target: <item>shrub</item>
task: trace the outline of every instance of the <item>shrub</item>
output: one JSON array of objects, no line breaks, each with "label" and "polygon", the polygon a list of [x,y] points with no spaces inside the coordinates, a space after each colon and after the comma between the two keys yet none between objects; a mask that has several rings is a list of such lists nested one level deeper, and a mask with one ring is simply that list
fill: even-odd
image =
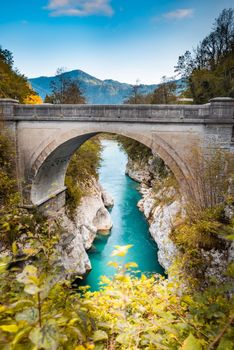
[{"label": "shrub", "polygon": [[0,129],[1,127],[0,134],[0,211],[7,207],[18,204],[19,202],[19,195],[17,192],[16,169],[16,161],[14,143],[9,132],[5,128],[3,122],[0,122]]},{"label": "shrub", "polygon": [[100,142],[96,139],[92,139],[85,142],[75,153],[72,157],[68,167],[66,175],[65,184],[67,186],[66,199],[66,205],[68,214],[72,217],[74,214],[75,210],[79,204],[83,195],[89,193],[92,182],[92,177],[98,178],[98,169],[100,165],[101,157],[101,147]]}]

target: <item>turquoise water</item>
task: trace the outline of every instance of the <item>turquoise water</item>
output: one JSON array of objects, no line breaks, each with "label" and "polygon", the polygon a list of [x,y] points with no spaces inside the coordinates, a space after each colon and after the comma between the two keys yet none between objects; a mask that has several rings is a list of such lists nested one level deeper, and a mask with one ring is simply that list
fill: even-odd
[{"label": "turquoise water", "polygon": [[[99,171],[99,179],[102,186],[107,192],[111,194],[114,199],[114,207],[110,210],[113,224],[110,236],[104,236],[98,235],[93,244],[93,247],[89,253],[89,257],[92,265],[92,270],[84,281],[86,285],[90,285],[93,291],[99,289],[99,279],[101,275],[112,276],[115,272],[115,268],[106,265],[110,261],[135,261],[138,265],[138,270],[145,273],[159,273],[163,274],[163,270],[157,260],[157,246],[150,236],[148,224],[144,216],[137,207],[137,203],[141,197],[140,193],[137,190],[138,184],[125,175],[125,170],[127,159],[125,152],[121,149],[116,141],[108,140],[102,140],[103,150],[101,167]],[[116,257],[110,257],[115,245],[126,245],[131,243],[133,246],[124,258]]]}]

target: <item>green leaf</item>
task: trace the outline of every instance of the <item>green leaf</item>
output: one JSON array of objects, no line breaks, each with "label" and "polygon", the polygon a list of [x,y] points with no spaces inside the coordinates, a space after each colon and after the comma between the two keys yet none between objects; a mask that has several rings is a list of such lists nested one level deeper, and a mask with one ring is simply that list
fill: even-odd
[{"label": "green leaf", "polygon": [[42,290],[35,285],[33,284],[29,284],[25,286],[24,291],[29,294],[32,295],[34,295],[41,291]]},{"label": "green leaf", "polygon": [[121,333],[123,334],[119,334],[116,339],[116,343],[117,342],[123,345],[128,346],[129,342],[129,334],[125,333]]},{"label": "green leaf", "polygon": [[[11,344],[12,348],[14,346],[24,337],[29,333],[32,327],[26,327],[25,329],[25,327],[19,331],[14,338]],[[17,349],[18,350],[18,346]]]},{"label": "green leaf", "polygon": [[95,342],[104,341],[102,340],[107,340],[108,338],[108,336],[106,332],[101,330],[97,330],[99,331],[95,331],[93,337],[93,341]]},{"label": "green leaf", "polygon": [[105,344],[97,343],[99,344],[95,344],[95,346],[94,350],[106,350],[106,345]]},{"label": "green leaf", "polygon": [[57,331],[57,329],[55,325],[51,323],[49,323],[40,328],[36,328],[31,331],[29,335],[29,338],[39,349],[42,348],[46,350],[56,350],[58,346],[58,341],[59,335]]},{"label": "green leaf", "polygon": [[18,276],[16,278],[18,282],[26,284],[32,284],[33,281],[32,281],[31,277],[37,277],[37,268],[32,265],[27,265],[24,269],[22,273],[18,274]]},{"label": "green leaf", "polygon": [[21,312],[16,314],[15,318],[17,322],[18,321],[24,320],[26,321],[30,324],[32,324],[38,321],[39,313],[37,309],[33,307],[29,308],[28,308]]},{"label": "green leaf", "polygon": [[190,333],[188,337],[185,339],[181,348],[181,350],[202,350],[201,344],[200,344],[199,340],[198,340]]},{"label": "green leaf", "polygon": [[217,349],[218,350],[233,350],[233,341],[225,339],[221,339],[221,340]]}]

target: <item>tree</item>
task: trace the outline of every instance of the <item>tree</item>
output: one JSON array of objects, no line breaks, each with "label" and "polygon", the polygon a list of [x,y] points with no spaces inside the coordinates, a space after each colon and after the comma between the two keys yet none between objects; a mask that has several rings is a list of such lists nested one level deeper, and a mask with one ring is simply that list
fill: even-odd
[{"label": "tree", "polygon": [[173,78],[167,78],[165,75],[164,77],[163,75],[161,84],[155,90],[152,96],[151,103],[154,104],[168,104],[175,103],[177,98],[176,95],[176,90],[177,86]]},{"label": "tree", "polygon": [[13,67],[14,62],[13,58],[13,54],[8,50],[6,49],[2,49],[1,45],[0,48],[0,61],[1,61],[5,63],[10,67]]},{"label": "tree", "polygon": [[65,68],[59,68],[56,73],[56,78],[52,81],[51,85],[52,93],[49,97],[48,94],[45,99],[45,102],[49,103],[60,104],[81,104],[85,103],[85,98],[82,94],[81,90],[77,81],[72,80],[66,73],[64,69]]},{"label": "tree", "polygon": [[37,96],[37,94],[33,91],[28,82],[26,77],[18,72],[17,70],[13,68],[14,60],[13,62],[13,57],[12,53],[8,50],[4,49],[0,46],[0,98],[9,98],[18,99],[20,103],[25,103],[24,101],[30,96]]},{"label": "tree", "polygon": [[34,94],[30,94],[32,95],[28,95],[24,100],[24,103],[27,104],[42,104],[43,102],[42,98],[38,95]]},{"label": "tree", "polygon": [[203,103],[208,102],[209,99],[216,96],[234,96],[234,74],[233,70],[234,62],[234,10],[230,8],[231,9],[224,9],[214,23],[213,29],[209,35],[205,37],[193,52],[186,51],[184,55],[180,56],[176,67],[175,65],[175,71],[180,74],[183,79],[188,83],[189,89],[188,93],[193,97],[195,103]]},{"label": "tree", "polygon": [[126,100],[123,102],[126,104],[150,104],[151,102],[151,94],[149,94],[145,95],[141,93],[142,86],[143,85],[139,84],[139,80],[137,78],[136,83],[137,84],[131,85],[131,90],[130,94]]}]

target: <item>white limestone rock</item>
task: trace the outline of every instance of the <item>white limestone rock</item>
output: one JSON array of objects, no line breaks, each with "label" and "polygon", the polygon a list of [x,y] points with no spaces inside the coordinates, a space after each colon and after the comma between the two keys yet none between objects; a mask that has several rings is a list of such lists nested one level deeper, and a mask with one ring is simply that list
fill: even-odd
[{"label": "white limestone rock", "polygon": [[141,183],[144,182],[148,182],[151,178],[150,173],[148,168],[148,164],[142,164],[142,162],[136,162],[129,158],[128,157],[128,161],[126,167],[125,173],[131,178],[136,181]]},{"label": "white limestone rock", "polygon": [[[176,247],[169,237],[172,228],[173,222],[181,208],[180,203],[176,201],[169,204],[161,205],[157,205],[156,203],[160,202],[160,196],[162,196],[161,201],[163,204],[163,192],[155,194],[153,190],[150,186],[153,176],[152,174],[155,172],[154,157],[150,157],[147,163],[135,162],[129,158],[126,169],[126,173],[136,181],[141,182],[140,191],[142,195],[142,199],[138,202],[138,206],[148,220],[150,226],[149,230],[152,237],[158,245],[158,262],[167,270],[172,263],[177,251]],[[173,189],[168,189],[168,195],[173,193]]]},{"label": "white limestone rock", "polygon": [[150,219],[150,215],[155,205],[155,200],[152,189],[148,187],[143,184],[144,185],[141,185],[140,191],[143,196],[141,200],[138,202],[137,206],[139,207],[140,211],[142,211],[147,219]]},{"label": "white limestone rock", "polygon": [[90,230],[90,247],[98,231],[102,230],[104,231],[108,231],[112,228],[112,223],[110,214],[104,205],[102,198],[102,194],[103,193],[99,192],[94,194],[83,197],[80,205],[77,209],[75,217],[75,220],[79,226],[85,226],[86,230]]},{"label": "white limestone rock", "polygon": [[114,206],[114,200],[110,194],[103,189],[102,190],[102,198],[104,205],[106,208],[110,208]]},{"label": "white limestone rock", "polygon": [[93,221],[93,223],[96,228],[98,232],[109,233],[109,232],[112,227],[112,223],[110,215],[108,211],[105,207],[100,207],[97,212],[95,217]]},{"label": "white limestone rock", "polygon": [[106,234],[109,233],[112,226],[111,216],[107,209],[105,208],[102,196],[102,189],[94,177],[90,182],[91,189],[88,195],[83,197],[80,204],[76,210],[73,220],[69,219],[65,213],[64,209],[61,209],[58,216],[61,220],[61,224],[65,232],[62,236],[58,246],[58,250],[61,257],[60,261],[60,265],[65,271],[70,276],[77,274],[82,275],[86,274],[91,268],[91,264],[86,251],[90,249],[98,231],[102,231]]},{"label": "white limestone rock", "polygon": [[60,209],[59,215],[64,232],[61,237],[60,241],[58,245],[58,253],[60,257],[59,262],[59,266],[63,269],[65,274],[70,277],[77,275],[84,275],[91,269],[91,265],[88,256],[86,252],[84,243],[80,228],[76,224],[75,222],[69,219],[65,213],[64,209]]},{"label": "white limestone rock", "polygon": [[173,226],[173,223],[177,217],[181,210],[181,203],[178,201],[173,201],[170,203],[163,205],[163,197],[161,198],[161,202],[158,206],[156,203],[160,202],[160,193],[155,194],[152,189],[143,184],[140,189],[140,192],[143,194],[142,199],[138,202],[138,206],[144,214],[148,220],[150,226],[149,227],[150,234],[157,244],[158,248],[158,261],[166,271],[171,265],[177,253],[177,249],[175,245],[169,237]]},{"label": "white limestone rock", "polygon": [[[149,223],[149,230],[158,247],[158,262],[167,270],[171,265],[179,250],[169,237],[172,229],[175,224],[176,219],[184,217],[184,215],[182,202],[177,199],[175,188],[161,188],[158,193],[155,193],[152,188],[153,183],[159,180],[155,171],[157,165],[152,156],[145,164],[129,159],[127,166],[126,173],[135,180],[140,182],[140,190],[142,197],[138,204],[139,209],[143,212]],[[223,283],[226,279],[225,272],[229,263],[234,261],[234,242],[228,242],[224,243],[224,247],[219,249],[213,249],[209,251],[202,250],[201,252],[206,263],[203,267],[204,279],[205,284],[211,276]],[[230,205],[225,208],[225,216],[230,220],[234,215],[234,207]],[[165,196],[172,199],[172,200],[165,202]]]},{"label": "white limestone rock", "polygon": [[173,226],[173,222],[174,222],[181,209],[181,204],[177,201],[175,201],[170,204],[165,205],[161,206],[159,205],[154,208],[152,212],[152,221],[150,225],[149,232],[150,230],[151,235],[157,244],[159,249],[158,254],[158,259],[160,264],[167,270],[171,265],[177,253],[177,248],[169,237]]}]

